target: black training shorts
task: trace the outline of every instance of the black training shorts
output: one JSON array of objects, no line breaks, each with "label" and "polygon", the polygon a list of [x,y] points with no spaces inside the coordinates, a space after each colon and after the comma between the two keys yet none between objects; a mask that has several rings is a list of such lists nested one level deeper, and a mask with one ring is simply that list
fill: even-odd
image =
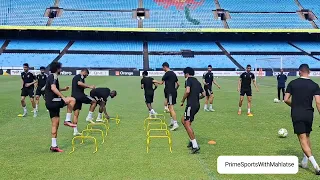
[{"label": "black training shorts", "polygon": [[43,88],[41,87],[37,87],[36,92],[36,96],[42,96],[40,95],[44,96],[45,95],[45,91],[40,90]]},{"label": "black training shorts", "polygon": [[241,89],[240,92],[240,96],[244,96],[244,95],[248,96],[252,96],[252,92],[251,88],[249,89]]},{"label": "black training shorts", "polygon": [[294,133],[297,134],[310,133],[312,131],[313,117],[313,111],[309,111],[311,112],[298,112],[294,113],[294,111],[291,116],[294,130]]},{"label": "black training shorts", "polygon": [[191,122],[193,121],[195,116],[199,110],[200,108],[200,104],[196,104],[192,105],[187,105],[185,109],[184,116],[185,121],[189,121]]},{"label": "black training shorts", "polygon": [[177,92],[173,92],[169,93],[165,93],[165,97],[167,100],[168,105],[175,105],[176,104]]},{"label": "black training shorts", "polygon": [[148,103],[153,103],[154,95],[154,93],[145,93],[144,98],[145,96],[145,102]]},{"label": "black training shorts", "polygon": [[212,87],[207,85],[205,85],[204,88],[205,92],[207,97],[211,96],[213,94]]},{"label": "black training shorts", "polygon": [[60,109],[64,107],[66,105],[64,101],[63,102],[62,98],[54,98],[53,100],[48,102],[47,100],[45,104],[49,112],[50,118],[56,117],[60,117]]},{"label": "black training shorts", "polygon": [[92,102],[93,100],[94,102],[94,98],[90,97],[92,96],[88,96],[84,94],[76,97],[74,97],[76,100],[76,102],[73,110],[75,111],[76,110],[81,110],[82,106],[82,104],[91,104]]},{"label": "black training shorts", "polygon": [[28,96],[31,98],[35,97],[34,96],[34,87],[23,87],[21,90],[21,96],[25,97]]}]

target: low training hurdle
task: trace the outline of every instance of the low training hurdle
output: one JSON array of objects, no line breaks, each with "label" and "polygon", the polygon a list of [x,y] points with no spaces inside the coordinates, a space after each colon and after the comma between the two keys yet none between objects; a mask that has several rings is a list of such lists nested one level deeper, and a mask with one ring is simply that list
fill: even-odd
[{"label": "low training hurdle", "polygon": [[87,129],[83,130],[80,136],[75,136],[72,140],[72,150],[69,154],[73,153],[75,150],[75,140],[77,139],[81,139],[81,143],[79,144],[83,144],[84,143],[84,139],[93,139],[94,142],[95,150],[93,153],[96,153],[98,151],[98,147],[96,138],[92,136],[90,136],[88,135],[94,132],[98,132],[101,133],[102,141],[101,145],[102,144],[105,142],[105,136],[103,131],[99,129]]},{"label": "low training hurdle", "polygon": [[117,125],[120,123],[120,119],[118,114],[117,113],[116,117],[108,119],[111,120],[115,120]]}]

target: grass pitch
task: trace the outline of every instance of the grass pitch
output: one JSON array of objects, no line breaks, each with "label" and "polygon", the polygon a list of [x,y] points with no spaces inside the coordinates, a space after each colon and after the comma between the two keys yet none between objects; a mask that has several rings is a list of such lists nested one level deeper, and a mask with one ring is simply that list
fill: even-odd
[{"label": "grass pitch", "polygon": [[[307,179],[317,179],[309,162],[309,170],[299,169],[299,173],[295,175],[219,175],[216,166],[218,156],[223,155],[296,155],[301,159],[302,153],[296,137],[293,133],[290,117],[290,109],[283,103],[276,104],[272,102],[276,95],[276,80],[272,78],[264,78],[258,81],[260,92],[253,91],[253,104],[252,111],[255,117],[237,116],[239,93],[236,91],[238,77],[225,77],[216,79],[221,86],[221,90],[214,88],[215,99],[214,104],[215,112],[202,112],[203,104],[193,124],[197,140],[201,147],[201,154],[191,155],[186,147],[189,138],[181,125],[177,131],[172,132],[173,146],[173,153],[169,152],[166,140],[157,139],[152,140],[149,154],[146,153],[146,134],[143,128],[143,120],[148,115],[144,102],[143,92],[140,88],[140,77],[87,77],[87,84],[94,84],[98,87],[108,87],[118,91],[118,96],[110,101],[107,106],[111,117],[117,113],[121,116],[121,123],[117,126],[113,121],[105,143],[99,146],[97,154],[92,154],[93,146],[89,141],[83,145],[78,145],[76,151],[72,155],[67,154],[71,151],[72,128],[64,127],[62,123],[65,117],[65,108],[61,113],[61,122],[58,137],[58,144],[66,152],[62,153],[53,153],[49,152],[51,140],[51,122],[41,99],[40,112],[37,118],[32,117],[30,101],[27,101],[29,116],[22,119],[16,116],[22,112],[20,105],[20,78],[16,76],[0,76],[0,96],[1,102],[0,115],[0,141],[1,145],[0,152],[0,169],[1,179],[154,179],[233,179],[237,180],[256,179]],[[314,157],[320,162],[320,146],[317,142],[320,136],[319,117],[316,114],[312,135]],[[156,90],[154,108],[159,112],[163,112],[163,86]],[[80,115],[79,130],[85,129],[85,118],[88,112],[88,106],[84,105]],[[289,132],[288,138],[277,138],[277,131],[281,128],[286,128]],[[71,85],[72,77],[60,77],[60,87]],[[178,104],[175,108],[179,122],[184,110]],[[184,89],[183,85],[179,90],[177,103],[181,100]],[[214,140],[218,143],[214,145],[206,144],[210,140]],[[180,77],[180,83],[184,85],[184,79]],[[246,112],[246,100],[242,109]],[[70,90],[64,94],[70,94]]]}]

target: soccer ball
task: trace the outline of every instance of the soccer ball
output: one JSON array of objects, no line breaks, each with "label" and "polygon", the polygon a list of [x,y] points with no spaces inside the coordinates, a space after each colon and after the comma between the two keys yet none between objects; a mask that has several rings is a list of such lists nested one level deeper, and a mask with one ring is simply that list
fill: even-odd
[{"label": "soccer ball", "polygon": [[288,132],[285,128],[281,128],[278,132],[279,137],[283,138],[287,137],[288,133]]},{"label": "soccer ball", "polygon": [[276,97],[274,100],[274,103],[279,103],[280,102]]}]

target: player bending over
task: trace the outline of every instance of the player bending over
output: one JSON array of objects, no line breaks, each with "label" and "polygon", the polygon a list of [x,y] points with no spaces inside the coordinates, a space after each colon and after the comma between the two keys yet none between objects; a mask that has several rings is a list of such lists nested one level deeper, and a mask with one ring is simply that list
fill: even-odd
[{"label": "player bending over", "polygon": [[[75,99],[72,97],[66,97],[59,91],[65,91],[69,89],[68,87],[64,88],[65,89],[60,89],[58,77],[61,71],[61,63],[57,62],[54,62],[50,64],[50,70],[52,74],[49,75],[47,81],[46,80],[45,93],[45,98],[46,96],[45,103],[47,109],[48,109],[49,113],[52,123],[52,127],[51,131],[52,135],[52,143],[50,149],[53,152],[64,152],[57,145],[57,136],[60,118],[60,109],[67,105],[67,113],[71,113],[73,108],[75,104]],[[72,127],[74,127],[77,125],[65,121],[65,125]]]},{"label": "player bending over", "polygon": [[154,79],[152,77],[148,77],[148,73],[147,71],[143,71],[142,76],[143,74],[143,78],[141,80],[141,89],[144,89],[144,93],[145,101],[147,107],[149,111],[149,115],[155,115],[157,114],[153,108],[152,109],[152,105],[154,97],[154,92],[157,88],[157,86],[154,82]]},{"label": "player bending over", "polygon": [[[84,89],[86,88],[95,89],[95,86],[92,85],[90,86],[86,84],[85,83],[85,79],[89,74],[89,70],[85,68],[86,69],[82,69],[80,74],[74,76],[73,80],[72,81],[72,98],[73,96],[76,100],[76,103],[73,110],[74,110],[74,114],[73,123],[77,125],[78,121],[79,114],[83,103],[86,104],[91,104],[89,112],[90,116],[92,117],[93,112],[97,102],[96,101],[95,99],[89,96],[88,96],[84,93]],[[74,127],[74,135],[80,135],[80,133],[78,131],[77,127]],[[86,118],[86,121],[91,123],[95,123],[92,120],[92,118]],[[68,118],[71,117],[71,114],[67,114]]]},{"label": "player bending over", "polygon": [[172,126],[171,130],[173,131],[177,129],[179,126],[176,119],[176,114],[174,108],[175,103],[176,105],[177,91],[177,90],[179,87],[178,79],[176,75],[173,71],[170,70],[169,65],[166,61],[162,65],[163,69],[165,72],[164,77],[163,75],[162,80],[163,81],[159,82],[155,80],[154,82],[162,85],[163,84],[165,83],[165,90],[164,88],[165,93],[165,97],[167,100],[171,118],[171,121],[170,126]]},{"label": "player bending over", "polygon": [[34,116],[35,118],[37,115],[36,106],[34,100],[34,85],[36,82],[36,78],[34,74],[30,72],[29,71],[29,65],[28,63],[24,63],[23,66],[24,72],[21,73],[21,79],[22,77],[21,83],[22,81],[21,96],[21,104],[23,108],[24,113],[23,113],[22,117],[25,117],[27,114],[27,108],[25,100],[26,96],[29,96],[32,104]]},{"label": "player bending over", "polygon": [[277,89],[278,93],[278,99],[280,102],[280,92],[281,90],[283,95],[283,99],[284,101],[285,91],[285,84],[287,80],[287,76],[283,73],[283,68],[282,70],[281,68],[280,73],[281,74],[277,75],[278,87]]},{"label": "player bending over", "polygon": [[[204,88],[206,95],[205,103],[204,107],[204,111],[209,111],[213,112],[214,110],[212,106],[214,97],[212,89],[212,84],[215,84],[219,89],[221,88],[214,79],[214,77],[212,71],[212,66],[210,65],[208,65],[208,70],[207,72],[203,74],[203,78]],[[210,103],[209,110],[208,107],[208,101]]]},{"label": "player bending over", "polygon": [[93,109],[92,113],[93,112],[94,112],[97,103],[99,106],[99,111],[98,116],[96,120],[96,122],[104,122],[103,118],[102,117],[102,113],[104,113],[105,117],[105,118],[109,119],[110,118],[106,110],[106,105],[109,95],[112,99],[113,98],[117,95],[117,91],[113,90],[111,92],[109,88],[95,88],[97,89],[92,89],[90,92],[90,96],[96,100],[98,102],[95,104],[91,104],[88,115],[87,114],[87,119],[93,119],[92,115],[93,114],[89,112]]},{"label": "player bending over", "polygon": [[320,175],[320,169],[312,153],[311,148],[310,134],[312,130],[313,118],[314,114],[314,110],[312,106],[313,100],[313,96],[316,101],[316,106],[319,113],[320,111],[320,90],[318,84],[313,81],[308,77],[310,72],[308,64],[302,64],[299,68],[299,72],[300,78],[294,80],[289,83],[286,90],[285,96],[285,100],[284,100],[287,105],[291,106],[291,115],[294,131],[298,138],[302,149],[304,153],[304,156],[301,163],[301,168],[307,168],[309,159],[316,171],[316,175]]},{"label": "player bending over", "polygon": [[238,92],[240,92],[240,96],[239,105],[238,115],[241,115],[242,110],[241,109],[245,94],[247,97],[248,103],[247,108],[248,106],[248,111],[247,115],[249,116],[253,116],[253,114],[251,112],[252,91],[251,86],[251,81],[253,81],[253,83],[257,91],[259,91],[255,80],[255,76],[251,71],[251,65],[247,65],[246,70],[246,72],[243,72],[240,76],[240,78],[238,84]]},{"label": "player bending over", "polygon": [[45,67],[41,66],[43,67],[40,67],[40,74],[37,75],[36,92],[36,101],[35,99],[36,105],[36,110],[38,111],[39,102],[40,98],[40,96],[43,96],[44,100],[45,98],[45,94],[44,89],[46,84],[47,78],[48,75],[45,72]]},{"label": "player bending over", "polygon": [[184,74],[186,79],[187,77],[186,83],[186,87],[185,92],[183,98],[181,102],[181,106],[183,106],[186,98],[187,100],[187,104],[185,110],[184,115],[181,120],[187,132],[190,139],[189,145],[186,147],[191,148],[191,153],[193,154],[197,153],[200,149],[195,138],[195,136],[192,127],[191,129],[191,124],[194,120],[195,115],[196,115],[200,108],[200,104],[199,100],[200,98],[204,98],[206,94],[201,86],[201,83],[194,77],[193,77],[195,73],[193,68],[188,67],[184,69]]}]

